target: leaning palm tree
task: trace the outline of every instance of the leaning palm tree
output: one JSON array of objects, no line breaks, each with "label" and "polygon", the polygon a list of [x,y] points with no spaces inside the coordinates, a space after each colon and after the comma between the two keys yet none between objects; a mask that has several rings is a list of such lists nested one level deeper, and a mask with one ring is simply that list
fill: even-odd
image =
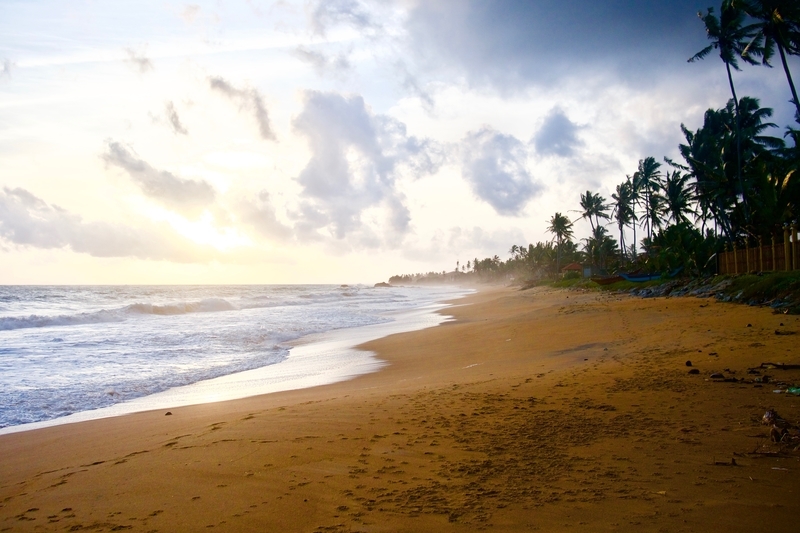
[{"label": "leaning palm tree", "polygon": [[624,237],[624,228],[631,224],[635,224],[635,217],[633,187],[631,178],[629,176],[626,181],[616,186],[616,192],[611,195],[614,200],[613,209],[613,216],[618,225],[620,237],[620,260],[624,261],[626,248]]},{"label": "leaning palm tree", "polygon": [[548,232],[553,234],[557,243],[556,264],[556,273],[560,272],[560,260],[562,244],[573,236],[572,223],[567,217],[558,212],[556,212],[550,220],[547,230]]},{"label": "leaning palm tree", "polygon": [[757,21],[755,25],[758,29],[757,37],[743,50],[743,56],[749,56],[753,47],[763,38],[763,45],[759,51],[763,65],[771,67],[770,62],[777,48],[790,89],[798,118],[800,119],[800,100],[797,93],[786,58],[787,53],[792,54],[800,54],[800,4],[795,0],[738,0],[735,4],[740,5],[745,12]]},{"label": "leaning palm tree", "polygon": [[[755,56],[760,56],[763,52],[761,47],[756,24],[743,25],[745,20],[745,12],[734,6],[733,0],[723,0],[719,20],[713,13],[713,8],[708,8],[707,13],[698,12],[698,16],[703,20],[711,44],[690,58],[689,63],[705,58],[713,49],[718,49],[720,57],[725,64],[728,79],[735,106],[736,116],[736,126],[735,130],[737,161],[737,177],[743,196],[743,203],[747,204],[747,199],[744,195],[741,173],[741,153],[739,137],[739,101],[735,91],[731,69],[739,71],[738,58],[750,64],[756,64]],[[749,48],[748,54],[743,52]]]}]

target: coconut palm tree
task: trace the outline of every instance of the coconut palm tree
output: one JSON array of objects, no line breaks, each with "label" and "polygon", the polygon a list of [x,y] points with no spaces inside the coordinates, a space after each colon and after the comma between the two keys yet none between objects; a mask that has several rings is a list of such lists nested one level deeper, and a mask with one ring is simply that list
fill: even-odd
[{"label": "coconut palm tree", "polygon": [[689,182],[692,175],[681,173],[679,169],[666,173],[663,187],[666,215],[676,224],[689,222],[687,215],[697,215],[692,205],[694,201],[694,194]]},{"label": "coconut palm tree", "polygon": [[596,227],[600,227],[600,218],[609,219],[608,211],[610,206],[606,203],[606,199],[600,195],[592,193],[587,190],[585,194],[581,194],[580,205],[583,210],[581,218],[587,218],[590,222],[593,233]]},{"label": "coconut palm tree", "polygon": [[774,55],[775,49],[777,48],[790,89],[797,116],[800,120],[800,100],[797,93],[786,58],[787,53],[792,54],[800,54],[800,4],[795,0],[739,0],[735,3],[757,21],[754,26],[759,29],[755,39],[743,51],[744,56],[750,55],[752,46],[763,38],[763,43],[760,53],[763,65],[771,67],[770,61]]},{"label": "coconut palm tree", "polygon": [[609,236],[605,227],[601,226],[597,226],[592,232],[591,237],[583,239],[584,243],[584,253],[589,259],[594,267],[595,264],[603,271],[606,267],[606,257],[614,252],[617,246],[615,240]]},{"label": "coconut palm tree", "polygon": [[[707,13],[698,12],[698,16],[704,23],[710,44],[687,61],[692,62],[705,58],[713,49],[718,49],[720,57],[725,64],[730,88],[734,102],[736,114],[736,125],[735,129],[737,162],[737,178],[741,189],[744,190],[741,174],[741,154],[739,136],[739,103],[732,77],[731,69],[740,70],[738,63],[739,58],[750,64],[757,64],[755,57],[763,54],[760,44],[757,24],[743,25],[745,20],[745,12],[734,6],[733,0],[723,0],[719,19],[713,14],[713,8],[708,8]],[[743,195],[743,202],[747,204],[747,198]],[[744,51],[749,48],[748,52],[745,56]]]},{"label": "coconut palm tree", "polygon": [[687,165],[681,168],[694,178],[696,196],[703,221],[710,217],[714,222],[715,229],[720,229],[729,241],[735,237],[730,217],[739,202],[739,197],[736,193],[736,186],[726,170],[734,167],[726,161],[726,156],[730,157],[732,141],[724,110],[708,109],[705,114],[703,126],[694,132],[690,131],[682,123],[681,128],[687,144],[679,144],[679,150]]},{"label": "coconut palm tree", "polygon": [[572,223],[567,217],[558,212],[557,212],[551,217],[547,231],[554,235],[557,244],[556,263],[556,273],[560,272],[560,261],[562,244],[563,244],[565,240],[569,240],[573,237]]},{"label": "coconut palm tree", "polygon": [[659,170],[661,165],[651,156],[639,161],[638,170],[634,174],[632,182],[633,186],[638,202],[643,206],[645,214],[644,220],[647,231],[647,238],[651,240],[657,210],[653,209],[658,205],[658,200],[653,199],[660,184],[661,174]]},{"label": "coconut palm tree", "polygon": [[626,181],[616,186],[616,192],[611,195],[614,201],[613,208],[613,216],[618,225],[620,237],[620,257],[622,262],[625,258],[626,247],[624,237],[624,228],[630,224],[634,224],[634,243],[635,241],[635,224],[636,218],[635,216],[633,188],[631,177],[627,177]]}]

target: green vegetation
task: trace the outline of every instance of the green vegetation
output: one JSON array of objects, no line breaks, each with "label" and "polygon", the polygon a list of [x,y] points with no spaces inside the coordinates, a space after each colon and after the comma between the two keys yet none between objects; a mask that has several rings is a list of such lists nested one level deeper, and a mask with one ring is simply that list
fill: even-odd
[{"label": "green vegetation", "polygon": [[[611,203],[599,193],[588,191],[579,195],[580,218],[589,220],[592,234],[575,243],[572,220],[557,212],[549,219],[547,231],[553,236],[552,241],[512,246],[505,262],[497,256],[469,261],[449,273],[392,277],[391,283],[430,281],[513,281],[530,285],[546,280],[558,280],[564,266],[574,262],[590,267],[593,273],[602,274],[619,271],[670,272],[680,268],[684,275],[696,278],[716,273],[716,255],[727,243],[743,249],[760,237],[768,243],[775,234],[782,243],[783,227],[800,218],[800,106],[786,56],[800,54],[800,3],[796,0],[722,0],[718,18],[713,8],[699,14],[710,43],[688,61],[700,61],[716,50],[724,65],[732,98],[719,109],[708,109],[699,129],[681,128],[685,142],[679,145],[682,162],[663,157],[663,163],[650,155],[641,159],[635,171],[616,186]],[[769,121],[773,110],[761,107],[758,98],[737,95],[733,76],[741,64],[770,66],[776,52],[781,59],[792,102],[796,108],[795,123],[779,135],[777,125]],[[613,224],[619,236],[618,242],[605,227]],[[558,284],[579,284],[579,280],[565,279]],[[625,241],[628,231],[634,236],[629,246]],[[637,242],[637,229],[643,238]]]}]

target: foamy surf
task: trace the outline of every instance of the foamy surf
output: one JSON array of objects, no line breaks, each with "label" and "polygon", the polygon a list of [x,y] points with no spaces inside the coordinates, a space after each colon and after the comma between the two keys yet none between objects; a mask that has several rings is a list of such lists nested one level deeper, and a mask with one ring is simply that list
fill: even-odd
[{"label": "foamy surf", "polygon": [[[31,308],[50,313],[38,327],[0,330],[0,424],[5,432],[131,412],[237,398],[334,382],[380,368],[373,355],[351,349],[356,344],[398,331],[406,331],[437,324],[441,319],[432,303],[467,293],[453,288],[405,288],[375,289],[364,287],[300,286],[269,287],[19,288],[0,287],[7,315],[26,307],[26,294]],[[122,320],[102,315],[112,302]],[[58,313],[66,309],[78,310],[82,307],[96,310],[88,312]],[[312,341],[292,348],[300,337]],[[142,305],[143,293],[153,304]],[[93,316],[98,320],[66,319]],[[48,309],[48,297],[54,302]]]}]

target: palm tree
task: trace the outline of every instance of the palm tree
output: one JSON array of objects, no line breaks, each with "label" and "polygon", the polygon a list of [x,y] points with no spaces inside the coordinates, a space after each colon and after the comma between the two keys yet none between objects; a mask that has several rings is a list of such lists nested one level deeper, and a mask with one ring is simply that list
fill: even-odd
[{"label": "palm tree", "polygon": [[687,214],[696,214],[691,204],[694,202],[694,195],[688,183],[692,175],[688,174],[683,174],[679,170],[675,170],[670,173],[666,173],[663,189],[664,193],[665,209],[667,214],[672,221],[676,224],[689,221]]},{"label": "palm tree", "polygon": [[562,245],[565,240],[569,240],[573,236],[572,223],[567,217],[558,212],[556,212],[549,221],[548,232],[554,234],[557,245],[557,250],[556,273],[560,272],[560,258]]},{"label": "palm tree", "polygon": [[610,206],[606,203],[606,199],[598,194],[594,194],[587,190],[585,194],[581,194],[580,205],[583,210],[581,218],[587,218],[590,222],[593,233],[595,228],[600,226],[600,218],[610,219],[607,212]]},{"label": "palm tree", "polygon": [[583,239],[584,243],[584,252],[591,262],[593,266],[596,265],[603,271],[606,267],[606,256],[613,253],[618,244],[610,237],[605,227],[601,226],[597,226],[592,232],[591,237]]},{"label": "palm tree", "polygon": [[658,190],[654,190],[649,197],[649,201],[647,205],[647,217],[650,221],[652,233],[648,239],[651,243],[657,230],[662,228],[666,211],[666,202],[664,197],[660,194]]},{"label": "palm tree", "polygon": [[[705,58],[713,49],[719,50],[720,57],[725,64],[730,88],[734,102],[736,114],[736,123],[735,134],[737,146],[737,176],[740,187],[743,191],[741,172],[741,159],[739,135],[739,103],[732,78],[731,67],[739,71],[738,58],[742,58],[746,62],[750,64],[756,64],[754,56],[763,54],[760,44],[757,25],[753,24],[743,26],[745,18],[745,12],[735,7],[732,0],[723,0],[719,20],[713,13],[713,8],[708,8],[706,15],[698,11],[698,16],[703,20],[710,44],[687,61],[692,62]],[[743,195],[743,202],[747,204],[747,199]],[[749,48],[748,54],[743,52]]]},{"label": "palm tree", "polygon": [[[653,227],[655,222],[654,218],[657,212],[653,208],[655,204],[653,198],[655,191],[659,187],[661,175],[659,169],[661,165],[651,156],[639,161],[638,169],[633,178],[633,189],[637,196],[638,201],[643,205],[645,213],[645,223],[647,230],[647,238],[651,240]],[[644,196],[641,196],[640,192],[644,192]]]},{"label": "palm tree", "polygon": [[800,101],[789,68],[786,57],[787,52],[791,54],[800,54],[800,7],[796,0],[739,0],[738,3],[746,13],[758,21],[754,26],[759,29],[755,39],[743,51],[743,56],[748,56],[754,43],[763,38],[763,45],[760,51],[763,65],[771,67],[770,61],[773,56],[776,46],[778,51],[787,80],[789,84],[798,119],[800,119]]},{"label": "palm tree", "polygon": [[[635,224],[636,217],[635,218],[633,187],[632,181],[629,176],[626,181],[616,186],[616,192],[611,195],[614,201],[613,215],[618,225],[620,236],[620,247],[621,261],[624,260],[626,247],[624,237],[624,227],[630,224]],[[634,242],[635,240],[635,225],[634,226]]]},{"label": "palm tree", "polygon": [[680,168],[695,179],[696,196],[701,212],[701,216],[704,221],[709,217],[714,220],[715,230],[720,228],[728,240],[733,240],[735,232],[731,224],[730,214],[738,203],[739,198],[736,192],[736,188],[725,169],[733,168],[725,160],[734,151],[728,149],[732,141],[724,110],[708,109],[705,114],[703,126],[694,132],[690,131],[682,123],[681,128],[687,143],[679,145],[679,150],[687,165]]}]

